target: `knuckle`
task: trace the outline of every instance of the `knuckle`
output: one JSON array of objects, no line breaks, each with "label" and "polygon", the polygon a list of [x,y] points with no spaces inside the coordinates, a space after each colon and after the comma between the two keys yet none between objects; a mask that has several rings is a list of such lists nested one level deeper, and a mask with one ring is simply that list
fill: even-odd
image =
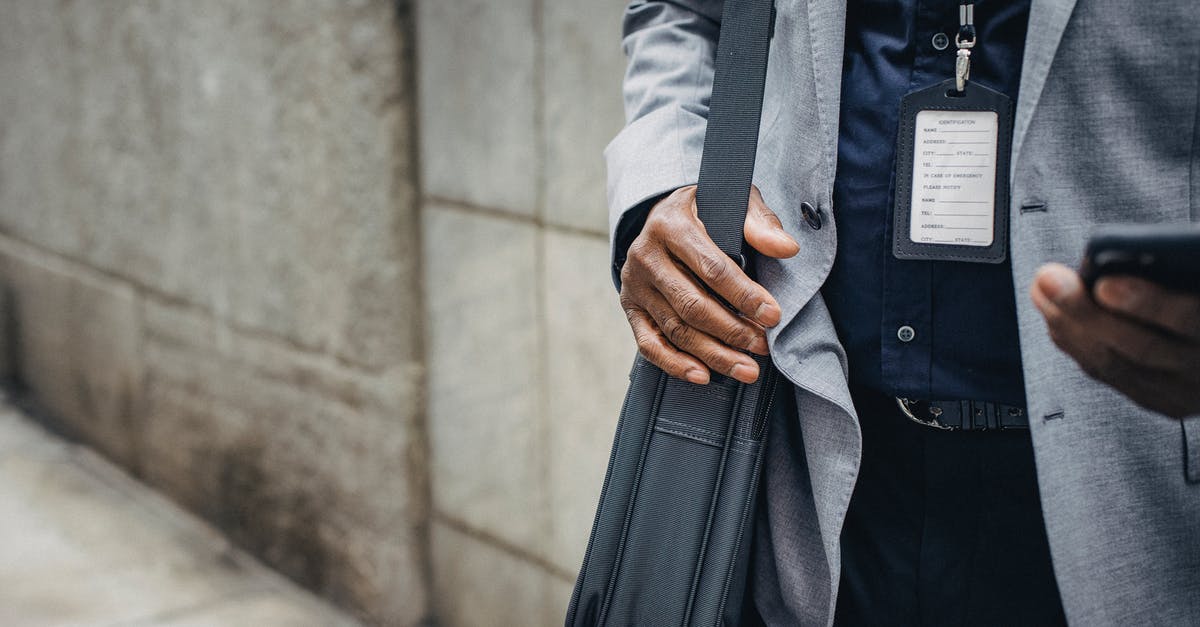
[{"label": "knuckle", "polygon": [[721,373],[727,375],[733,368],[735,361],[717,347],[714,347],[703,350],[702,359],[708,366]]},{"label": "knuckle", "polygon": [[741,310],[751,310],[748,312],[753,314],[752,305],[761,299],[756,288],[749,286],[742,286],[739,290],[736,296],[736,302]]},{"label": "knuckle", "polygon": [[650,253],[651,246],[646,239],[639,237],[632,242],[629,247],[626,254],[627,266],[629,261],[633,261],[639,263],[644,263]]},{"label": "knuckle", "polygon": [[727,262],[719,256],[714,254],[703,254],[699,261],[700,271],[703,277],[709,282],[718,283],[723,281],[727,278],[729,271]]},{"label": "knuckle", "polygon": [[644,238],[656,238],[661,234],[664,228],[664,224],[667,220],[668,212],[664,209],[657,209],[648,216],[639,239]]},{"label": "knuckle", "polygon": [[704,299],[698,294],[694,292],[688,292],[681,295],[676,304],[678,313],[682,319],[694,323],[701,321],[705,318],[704,313]]},{"label": "knuckle", "polygon": [[675,238],[677,234],[684,233],[689,230],[688,216],[677,208],[676,210],[665,212],[661,215],[657,225],[658,229],[657,232],[663,236],[669,238]]},{"label": "knuckle", "polygon": [[640,355],[653,364],[661,368],[662,366],[661,361],[651,345],[638,344],[638,351]]},{"label": "knuckle", "polygon": [[760,207],[756,214],[758,219],[771,227],[777,229],[782,229],[783,227],[781,221],[775,213],[764,207]]},{"label": "knuckle", "polygon": [[735,327],[726,333],[723,339],[729,346],[743,347],[747,347],[755,340],[755,334],[742,327]]},{"label": "knuckle", "polygon": [[627,294],[626,285],[632,280],[634,275],[631,262],[627,259],[620,270],[619,275],[622,286],[621,292],[622,298],[623,304]]},{"label": "knuckle", "polygon": [[691,334],[690,329],[686,323],[678,317],[671,316],[664,319],[660,326],[663,332],[669,340],[677,346],[687,344]]},{"label": "knuckle", "polygon": [[640,353],[649,360],[654,361],[656,344],[655,344],[653,335],[644,330],[634,332],[635,340]]}]

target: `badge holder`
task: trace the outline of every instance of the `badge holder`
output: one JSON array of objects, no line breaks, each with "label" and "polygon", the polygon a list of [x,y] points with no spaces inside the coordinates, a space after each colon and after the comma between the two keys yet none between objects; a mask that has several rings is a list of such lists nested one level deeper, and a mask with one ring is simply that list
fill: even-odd
[{"label": "badge holder", "polygon": [[1009,187],[1008,183],[1013,117],[1012,99],[999,92],[969,81],[970,55],[975,43],[972,4],[960,6],[960,29],[956,39],[958,53],[955,78],[905,95],[901,102],[896,172],[893,253],[898,259],[1001,263],[1007,258]]}]

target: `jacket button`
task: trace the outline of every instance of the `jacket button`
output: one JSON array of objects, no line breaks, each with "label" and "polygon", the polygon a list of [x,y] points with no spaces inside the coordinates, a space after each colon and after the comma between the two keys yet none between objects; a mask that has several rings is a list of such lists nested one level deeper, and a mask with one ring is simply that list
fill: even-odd
[{"label": "jacket button", "polygon": [[808,202],[802,202],[800,207],[802,216],[805,221],[812,229],[817,230],[821,229],[823,223],[822,218],[822,212],[818,209]]}]

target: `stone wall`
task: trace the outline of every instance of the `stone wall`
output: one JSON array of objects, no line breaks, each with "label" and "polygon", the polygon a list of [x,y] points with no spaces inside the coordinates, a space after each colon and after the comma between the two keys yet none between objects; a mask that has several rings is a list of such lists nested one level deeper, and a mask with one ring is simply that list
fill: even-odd
[{"label": "stone wall", "polygon": [[419,422],[422,381],[417,227],[408,7],[384,0],[250,3],[238,0],[81,2],[7,1],[0,5],[0,276],[5,294],[5,367],[60,429],[97,447],[141,478],[218,524],[234,539],[292,578],[382,624],[411,625],[423,619],[428,611],[424,439]]},{"label": "stone wall", "polygon": [[560,625],[591,526],[634,347],[611,282],[608,261],[602,149],[622,126],[620,83],[625,64],[620,47],[621,0],[427,0],[417,3],[422,236],[429,377],[428,429],[431,447],[433,602],[445,626]]},{"label": "stone wall", "polygon": [[0,309],[4,311],[0,369],[42,407],[51,425],[94,446],[144,480],[215,523],[270,564],[377,625],[559,625],[584,548],[634,348],[609,280],[601,150],[620,127],[620,0],[377,0],[37,2],[0,0]]}]

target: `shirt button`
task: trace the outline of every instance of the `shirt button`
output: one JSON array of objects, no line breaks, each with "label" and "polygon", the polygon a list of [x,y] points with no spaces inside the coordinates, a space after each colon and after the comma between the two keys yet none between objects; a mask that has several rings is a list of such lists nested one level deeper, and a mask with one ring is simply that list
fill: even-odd
[{"label": "shirt button", "polygon": [[939,32],[932,36],[932,44],[935,49],[939,51],[945,50],[949,45],[949,38],[945,33]]},{"label": "shirt button", "polygon": [[907,343],[912,341],[915,337],[915,330],[911,326],[905,325],[898,329],[897,336],[900,341]]},{"label": "shirt button", "polygon": [[810,202],[802,202],[800,208],[802,216],[805,221],[812,229],[817,230],[821,229],[823,223],[820,210],[816,209]]}]

